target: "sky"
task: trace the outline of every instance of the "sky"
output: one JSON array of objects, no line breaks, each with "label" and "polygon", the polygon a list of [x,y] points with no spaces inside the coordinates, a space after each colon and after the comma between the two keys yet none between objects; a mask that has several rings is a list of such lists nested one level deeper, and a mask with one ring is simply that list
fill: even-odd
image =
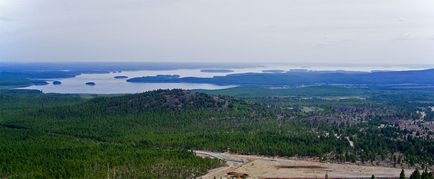
[{"label": "sky", "polygon": [[104,62],[109,61],[128,62],[165,62],[284,63],[335,63],[378,64],[434,64],[434,0],[428,0],[0,0],[0,62]]}]

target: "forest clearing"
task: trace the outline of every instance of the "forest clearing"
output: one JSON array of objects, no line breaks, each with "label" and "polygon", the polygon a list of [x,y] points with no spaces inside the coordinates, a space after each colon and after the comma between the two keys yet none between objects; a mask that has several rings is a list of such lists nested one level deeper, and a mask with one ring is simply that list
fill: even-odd
[{"label": "forest clearing", "polygon": [[[229,161],[226,161],[226,165],[209,171],[209,173],[201,177],[202,179],[223,178],[229,178],[235,175],[247,174],[249,178],[325,178],[327,173],[328,178],[370,178],[373,174],[378,178],[398,178],[401,171],[401,168],[393,168],[374,166],[364,166],[352,164],[323,163],[318,161],[306,159],[305,160],[297,159],[292,159],[277,157],[269,157],[253,155],[243,155],[228,153],[220,153],[200,151],[195,151],[196,155],[204,157],[232,159]],[[409,176],[413,171],[413,169],[404,169],[405,173]],[[241,160],[245,162],[242,163],[231,160]],[[233,174],[232,176],[227,174]]]}]

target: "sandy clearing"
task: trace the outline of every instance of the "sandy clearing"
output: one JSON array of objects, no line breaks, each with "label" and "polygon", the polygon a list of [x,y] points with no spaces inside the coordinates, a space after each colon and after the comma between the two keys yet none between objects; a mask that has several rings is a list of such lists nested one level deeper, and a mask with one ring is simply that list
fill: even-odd
[{"label": "sandy clearing", "polygon": [[[244,163],[240,163],[229,161],[226,162],[226,166],[215,169],[209,171],[209,173],[199,178],[205,179],[222,178],[228,178],[227,173],[232,172],[245,173],[249,175],[249,178],[324,178],[325,174],[328,173],[329,178],[356,178],[365,177],[369,178],[373,174],[377,177],[399,177],[401,169],[397,168],[393,168],[369,166],[362,166],[351,164],[346,164],[324,163],[314,161],[296,160],[275,157],[277,158],[249,155],[244,155],[225,153],[206,152],[212,154],[210,155],[200,155],[203,157],[212,157],[212,155],[247,161]],[[405,170],[405,174],[409,175],[413,170]]]}]

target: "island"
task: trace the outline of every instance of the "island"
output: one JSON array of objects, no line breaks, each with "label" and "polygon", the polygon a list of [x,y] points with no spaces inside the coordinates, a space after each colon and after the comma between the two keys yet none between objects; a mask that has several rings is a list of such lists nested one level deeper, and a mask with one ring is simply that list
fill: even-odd
[{"label": "island", "polygon": [[223,69],[202,69],[201,72],[208,73],[229,73],[234,72],[233,70]]},{"label": "island", "polygon": [[261,72],[268,73],[282,73],[286,71],[282,70],[264,70]]},{"label": "island", "polygon": [[307,72],[310,70],[306,69],[291,69],[288,71],[293,72]]},{"label": "island", "polygon": [[62,84],[61,81],[53,81],[52,84],[55,85],[61,85]]},{"label": "island", "polygon": [[178,75],[158,75],[154,76],[148,76],[138,77],[132,78],[127,80],[127,82],[140,83],[166,83],[164,82],[173,83],[181,83],[179,82],[183,79]]},{"label": "island", "polygon": [[410,83],[413,88],[417,86],[421,88],[426,88],[434,84],[434,69],[427,69],[429,70],[407,71],[379,72],[368,73],[370,72],[353,72],[351,73],[339,71],[317,71],[297,72],[291,71],[283,73],[251,73],[229,74],[224,76],[204,77],[180,77],[177,75],[164,75],[137,77],[128,79],[127,82],[143,83],[204,83],[218,85],[233,85],[247,87],[293,87],[311,85],[317,85],[332,84],[355,86],[375,86],[385,88],[386,86],[389,88],[408,88]]},{"label": "island", "polygon": [[114,76],[115,79],[127,79],[129,77],[127,76]]},{"label": "island", "polygon": [[89,86],[95,86],[97,84],[94,82],[86,82],[85,84]]}]

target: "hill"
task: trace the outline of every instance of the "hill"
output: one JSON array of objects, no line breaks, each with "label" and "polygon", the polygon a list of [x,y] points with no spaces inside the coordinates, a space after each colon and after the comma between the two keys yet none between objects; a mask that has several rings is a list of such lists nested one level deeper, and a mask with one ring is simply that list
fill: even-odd
[{"label": "hill", "polygon": [[135,94],[116,97],[112,97],[98,98],[88,103],[88,105],[96,106],[100,109],[107,111],[117,111],[138,112],[154,110],[180,110],[195,109],[193,110],[205,109],[218,111],[227,110],[232,107],[234,103],[238,103],[242,102],[234,98],[221,96],[213,96],[202,93],[196,93],[191,91],[187,91],[179,89],[175,89],[173,90],[157,90],[139,94]]},{"label": "hill", "polygon": [[[17,176],[26,177],[88,177],[95,178],[107,177],[107,169],[112,177],[179,178],[197,176],[212,168],[221,165],[218,161],[194,157],[190,150],[229,151],[246,154],[255,154],[275,156],[301,156],[316,157],[324,161],[364,163],[368,161],[392,165],[400,164],[407,166],[423,163],[433,163],[433,142],[424,128],[416,135],[412,132],[400,129],[397,121],[419,120],[419,116],[415,111],[421,104],[413,104],[406,102],[392,103],[358,100],[333,101],[320,99],[264,98],[258,103],[256,99],[240,99],[233,97],[219,96],[182,90],[158,90],[139,94],[88,99],[82,99],[78,96],[49,95],[39,94],[16,95],[12,94],[3,95],[5,104],[0,106],[0,133],[3,137],[0,141],[0,159],[15,159],[2,161],[0,167],[1,177]],[[14,104],[15,108],[8,108],[7,103]],[[352,141],[354,145],[349,145],[348,139]],[[48,169],[41,172],[40,168]],[[379,129],[380,125],[387,126]]]},{"label": "hill", "polygon": [[378,72],[367,73],[365,72],[351,72],[353,73],[336,71],[317,71],[295,72],[290,71],[285,73],[254,73],[232,74],[224,76],[217,76],[210,78],[182,77],[171,76],[163,75],[139,77],[128,79],[127,82],[160,83],[207,83],[221,85],[238,85],[244,87],[293,87],[307,85],[345,85],[368,86],[382,87],[387,86],[404,86],[413,85],[413,87],[424,87],[429,86],[432,90],[432,85],[434,85],[434,69],[428,69],[430,70],[406,71]]},{"label": "hill", "polygon": [[173,128],[182,127],[182,123],[175,120],[188,120],[191,116],[182,113],[202,105],[204,111],[221,111],[230,110],[231,99],[221,98],[179,90],[159,90],[141,94],[116,97],[99,97],[92,99],[83,99],[76,95],[48,95],[32,93],[1,94],[0,117],[0,133],[3,137],[0,141],[0,161],[0,177],[35,178],[41,177],[46,178],[88,178],[120,177],[125,178],[137,177],[146,178],[183,178],[197,176],[203,174],[209,169],[221,165],[219,161],[196,157],[184,148],[174,148],[162,143],[155,143],[154,140],[160,140],[158,133],[165,134],[160,137],[166,141],[171,141],[175,136],[165,138],[174,134]]}]

